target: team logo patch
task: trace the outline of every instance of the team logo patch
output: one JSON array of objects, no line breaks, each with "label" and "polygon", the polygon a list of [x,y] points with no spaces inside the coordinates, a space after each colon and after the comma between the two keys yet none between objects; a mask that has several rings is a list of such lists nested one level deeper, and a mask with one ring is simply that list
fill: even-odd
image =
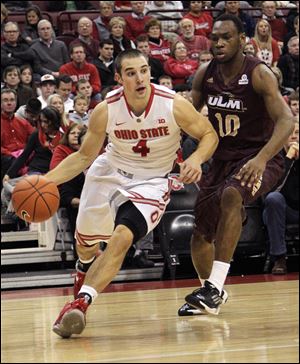
[{"label": "team logo patch", "polygon": [[241,77],[241,78],[238,82],[239,85],[245,85],[249,84],[249,82],[248,78],[246,74],[243,74]]}]

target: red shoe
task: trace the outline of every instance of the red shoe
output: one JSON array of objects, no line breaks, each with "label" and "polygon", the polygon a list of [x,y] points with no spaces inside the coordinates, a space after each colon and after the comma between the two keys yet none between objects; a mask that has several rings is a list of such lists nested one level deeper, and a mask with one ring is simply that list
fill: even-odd
[{"label": "red shoe", "polygon": [[53,331],[57,334],[64,338],[69,338],[73,334],[80,334],[84,330],[86,323],[86,311],[89,305],[84,298],[79,298],[74,301],[65,304],[53,326]]},{"label": "red shoe", "polygon": [[85,277],[86,273],[78,270],[77,269],[74,280],[74,285],[73,289],[74,299],[76,299],[81,288],[84,282]]}]

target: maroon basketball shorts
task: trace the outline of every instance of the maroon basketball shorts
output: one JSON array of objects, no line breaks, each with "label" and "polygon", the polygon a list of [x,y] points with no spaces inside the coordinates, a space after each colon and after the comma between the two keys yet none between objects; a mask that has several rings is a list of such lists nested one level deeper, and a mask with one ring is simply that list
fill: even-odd
[{"label": "maroon basketball shorts", "polygon": [[234,187],[239,191],[243,199],[243,204],[246,205],[252,203],[261,196],[267,193],[278,183],[284,172],[284,161],[281,155],[277,155],[271,160],[267,164],[261,181],[250,188],[246,186],[241,186],[240,181],[234,177],[245,163],[253,157],[252,155],[240,160],[231,161],[213,160],[207,174],[203,176],[200,182],[200,189],[195,208],[195,229],[202,234],[207,241],[213,241],[215,238],[217,226],[220,216],[220,202],[223,190],[229,187]]}]

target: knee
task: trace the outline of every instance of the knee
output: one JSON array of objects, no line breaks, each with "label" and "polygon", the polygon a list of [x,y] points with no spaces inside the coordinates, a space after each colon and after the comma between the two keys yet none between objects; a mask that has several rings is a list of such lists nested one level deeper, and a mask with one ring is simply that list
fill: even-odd
[{"label": "knee", "polygon": [[265,204],[265,207],[274,208],[281,206],[285,203],[285,200],[283,195],[279,192],[271,192],[266,196],[264,204]]},{"label": "knee", "polygon": [[222,210],[231,211],[229,210],[238,209],[240,210],[242,208],[242,204],[243,202],[242,197],[238,190],[233,187],[228,187],[224,189],[224,190],[221,197],[221,206]]},{"label": "knee", "polygon": [[119,247],[121,251],[127,251],[130,247],[132,245],[133,239],[133,234],[129,228],[124,225],[118,225],[115,229],[113,234],[111,240],[114,240],[115,246]]}]

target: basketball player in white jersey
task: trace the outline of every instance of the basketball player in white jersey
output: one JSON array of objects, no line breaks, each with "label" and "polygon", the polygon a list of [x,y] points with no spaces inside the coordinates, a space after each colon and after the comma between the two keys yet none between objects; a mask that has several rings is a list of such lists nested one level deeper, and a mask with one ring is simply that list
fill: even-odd
[{"label": "basketball player in white jersey", "polygon": [[[81,334],[86,324],[85,314],[88,307],[117,274],[130,246],[155,228],[159,222],[167,206],[172,183],[167,174],[172,170],[177,158],[177,152],[180,147],[180,137],[181,129],[200,141],[198,149],[180,165],[179,183],[190,183],[199,181],[201,176],[201,164],[209,159],[217,147],[218,139],[208,120],[195,110],[191,103],[167,88],[150,84],[150,68],[144,56],[137,50],[129,50],[121,53],[116,60],[116,79],[122,87],[109,93],[106,99],[95,108],[91,115],[88,130],[80,150],[67,158],[45,176],[58,185],[71,179],[90,166],[86,178],[81,197],[76,229],[77,251],[79,258],[75,283],[75,300],[65,305],[53,326],[53,331],[63,337],[69,337],[73,334]],[[102,256],[96,257],[100,240],[108,243]],[[98,155],[107,134],[108,144],[104,154]]]}]

